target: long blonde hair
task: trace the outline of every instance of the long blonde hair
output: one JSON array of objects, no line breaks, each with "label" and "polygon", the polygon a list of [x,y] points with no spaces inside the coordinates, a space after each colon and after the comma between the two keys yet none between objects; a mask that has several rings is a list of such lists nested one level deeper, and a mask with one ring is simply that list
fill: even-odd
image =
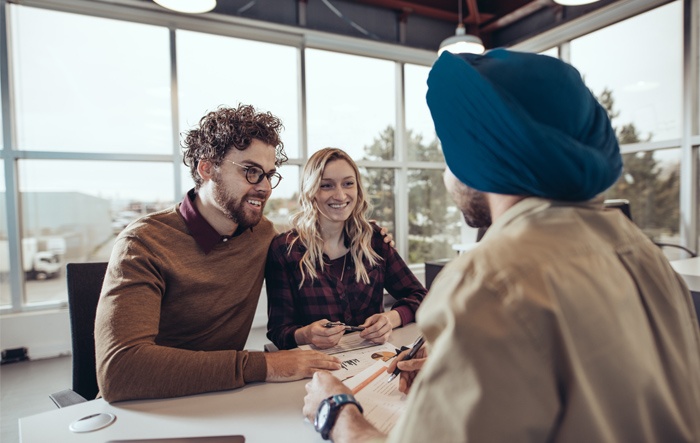
[{"label": "long blonde hair", "polygon": [[299,264],[302,277],[299,287],[301,288],[307,275],[312,280],[318,278],[318,267],[322,272],[326,265],[323,261],[323,243],[319,220],[319,210],[314,199],[320,187],[322,177],[327,164],[333,161],[344,160],[353,168],[355,174],[357,186],[357,198],[355,206],[350,216],[345,222],[343,233],[345,241],[350,243],[349,248],[352,259],[355,265],[355,276],[357,282],[369,283],[369,277],[363,262],[365,258],[371,267],[376,266],[382,258],[371,248],[373,229],[367,219],[371,209],[370,205],[365,198],[365,194],[357,165],[347,153],[337,148],[325,148],[311,155],[303,170],[301,181],[301,190],[299,198],[300,211],[294,214],[291,221],[292,225],[297,232],[297,237],[290,242],[289,252],[298,240],[306,249]]}]

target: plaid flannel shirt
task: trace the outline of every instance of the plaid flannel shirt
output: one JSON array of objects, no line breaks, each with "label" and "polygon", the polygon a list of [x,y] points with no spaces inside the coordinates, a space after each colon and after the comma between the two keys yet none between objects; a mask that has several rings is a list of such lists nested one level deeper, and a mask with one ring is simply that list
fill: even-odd
[{"label": "plaid flannel shirt", "polygon": [[280,234],[273,240],[268,253],[265,278],[268,301],[268,337],[279,349],[289,349],[298,346],[293,336],[296,330],[317,320],[326,319],[352,325],[362,324],[371,315],[383,312],[384,289],[397,300],[392,307],[401,317],[402,325],[414,321],[416,312],[427,291],[410,270],[394,248],[385,243],[378,227],[373,226],[374,230],[371,246],[382,260],[371,270],[366,262],[370,283],[356,282],[354,261],[348,252],[342,282],[340,279],[344,256],[331,261],[327,256],[323,256],[325,267],[316,280],[305,279],[303,286],[299,288],[301,277],[300,264],[305,248],[298,243],[288,252],[290,242],[295,236],[295,231]]}]

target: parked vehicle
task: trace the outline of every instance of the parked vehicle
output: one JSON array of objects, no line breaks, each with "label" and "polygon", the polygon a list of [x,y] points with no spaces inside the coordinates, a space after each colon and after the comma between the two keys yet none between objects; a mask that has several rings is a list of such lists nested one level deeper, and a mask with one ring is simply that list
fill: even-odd
[{"label": "parked vehicle", "polygon": [[[22,241],[22,266],[26,279],[46,280],[45,279],[57,277],[60,273],[63,266],[61,255],[55,251],[38,251],[39,241],[35,238],[24,238]],[[10,273],[9,260],[9,250],[7,240],[0,240],[0,273]]]}]

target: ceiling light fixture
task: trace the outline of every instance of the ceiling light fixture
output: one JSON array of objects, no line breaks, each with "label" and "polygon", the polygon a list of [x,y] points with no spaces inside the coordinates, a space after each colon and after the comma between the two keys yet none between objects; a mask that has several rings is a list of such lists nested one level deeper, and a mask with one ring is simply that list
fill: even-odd
[{"label": "ceiling light fixture", "polygon": [[211,11],[216,5],[216,0],[154,0],[154,2],[163,7],[175,11],[185,13],[203,13]]},{"label": "ceiling light fixture", "polygon": [[458,0],[458,5],[459,21],[454,36],[449,37],[442,41],[439,47],[438,55],[445,51],[455,54],[464,53],[471,53],[480,54],[484,52],[485,48],[481,39],[474,35],[466,34],[465,28],[462,17],[462,0]]},{"label": "ceiling light fixture", "polygon": [[596,2],[600,0],[554,0],[555,3],[566,6],[574,6],[583,5]]}]

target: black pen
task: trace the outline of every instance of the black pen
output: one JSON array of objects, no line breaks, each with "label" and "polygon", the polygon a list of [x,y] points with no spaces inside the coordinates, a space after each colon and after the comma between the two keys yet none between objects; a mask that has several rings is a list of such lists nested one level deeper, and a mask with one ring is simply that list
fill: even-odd
[{"label": "black pen", "polygon": [[356,331],[362,331],[366,328],[362,326],[348,326],[341,322],[328,322],[324,324],[324,327],[329,328],[337,326],[344,326],[345,331],[355,332]]},{"label": "black pen", "polygon": [[[417,340],[414,343],[410,351],[401,361],[405,361],[410,360],[415,357],[415,356],[424,343],[425,340],[423,336],[419,336]],[[397,366],[393,372],[389,377],[388,382],[392,381],[399,375],[401,371]]]}]

